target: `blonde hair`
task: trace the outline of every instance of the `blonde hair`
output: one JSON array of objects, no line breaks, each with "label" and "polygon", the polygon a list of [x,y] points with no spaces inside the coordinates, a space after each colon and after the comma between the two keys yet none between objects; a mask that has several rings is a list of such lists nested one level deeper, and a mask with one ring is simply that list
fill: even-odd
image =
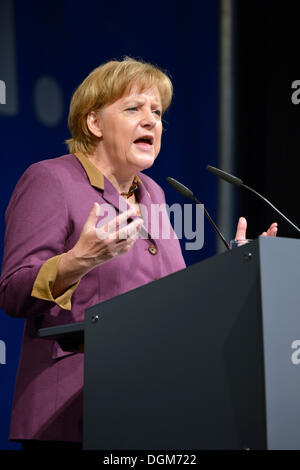
[{"label": "blonde hair", "polygon": [[156,85],[160,94],[162,105],[162,114],[166,111],[170,105],[172,99],[173,89],[172,83],[167,74],[157,67],[152,64],[133,59],[129,57],[125,57],[122,61],[110,61],[94,69],[77,88],[74,93],[71,100],[68,119],[68,124],[72,138],[65,141],[71,153],[81,152],[82,153],[92,153],[99,141],[98,137],[91,133],[87,125],[87,116],[92,111],[97,111],[107,105],[112,103],[130,91],[133,85],[137,85],[139,92]]}]

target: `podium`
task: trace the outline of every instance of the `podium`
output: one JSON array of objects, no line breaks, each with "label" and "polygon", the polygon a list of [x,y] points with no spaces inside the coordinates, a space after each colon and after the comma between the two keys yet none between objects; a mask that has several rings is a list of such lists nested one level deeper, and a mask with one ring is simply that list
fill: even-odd
[{"label": "podium", "polygon": [[83,449],[127,450],[275,449],[300,449],[300,438],[298,430],[300,422],[300,267],[300,241],[293,239],[260,237],[249,244],[195,264],[185,269],[87,309],[82,323],[39,330],[39,336],[56,338],[65,348],[84,341],[84,378]]}]

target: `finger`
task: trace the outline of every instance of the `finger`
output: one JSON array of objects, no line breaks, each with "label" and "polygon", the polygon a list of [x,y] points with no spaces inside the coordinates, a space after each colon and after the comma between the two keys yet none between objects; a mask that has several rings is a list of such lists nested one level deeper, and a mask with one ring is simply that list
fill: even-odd
[{"label": "finger", "polygon": [[135,209],[134,208],[130,208],[130,209],[118,215],[115,219],[116,224],[114,227],[114,231],[115,231],[124,225],[124,224],[127,225],[128,219],[132,217],[137,216],[137,213]]},{"label": "finger", "polygon": [[235,240],[241,240],[246,239],[247,221],[244,217],[240,217],[237,226],[236,234],[235,236]]},{"label": "finger", "polygon": [[100,207],[98,203],[96,202],[94,202],[92,209],[89,214],[87,219],[86,220],[85,225],[92,225],[93,227],[96,225],[100,211]]},{"label": "finger", "polygon": [[268,236],[276,236],[277,234],[278,228],[278,224],[276,223],[272,223],[267,232]]},{"label": "finger", "polygon": [[276,223],[272,223],[268,230],[267,231],[262,233],[261,236],[276,236],[277,234],[278,228],[278,224]]},{"label": "finger", "polygon": [[267,233],[268,236],[275,237],[277,234],[277,228],[271,228],[273,229],[269,229]]},{"label": "finger", "polygon": [[104,239],[117,232],[118,227],[122,226],[122,225],[127,223],[127,219],[136,215],[136,211],[132,208],[127,211],[123,212],[117,216],[115,217],[106,224],[104,226],[98,227],[96,229],[96,233],[98,238],[103,240]]},{"label": "finger", "polygon": [[138,235],[141,229],[142,223],[142,219],[138,218],[132,222],[113,234],[110,235],[110,238],[113,238],[118,240],[119,241],[129,239],[135,239]]},{"label": "finger", "polygon": [[136,210],[133,208],[131,208],[117,215],[115,219],[119,222],[121,223],[125,221],[131,217],[137,215]]}]

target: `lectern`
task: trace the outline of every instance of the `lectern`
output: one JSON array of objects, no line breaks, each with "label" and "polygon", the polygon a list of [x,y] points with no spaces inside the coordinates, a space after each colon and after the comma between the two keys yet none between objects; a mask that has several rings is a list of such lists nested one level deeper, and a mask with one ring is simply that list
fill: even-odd
[{"label": "lectern", "polygon": [[83,419],[84,449],[126,450],[277,449],[300,449],[300,399],[300,241],[292,239],[261,237],[249,244],[198,263],[178,272],[87,309],[84,323],[39,330],[39,336],[55,338],[68,348],[72,342],[84,342],[85,365],[84,378],[84,414]]}]

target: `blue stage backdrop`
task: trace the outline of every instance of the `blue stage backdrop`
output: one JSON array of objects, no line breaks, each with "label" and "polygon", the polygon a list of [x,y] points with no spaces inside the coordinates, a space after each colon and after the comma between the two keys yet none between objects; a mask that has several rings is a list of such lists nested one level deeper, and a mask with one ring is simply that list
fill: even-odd
[{"label": "blue stage backdrop", "polygon": [[[127,55],[154,63],[168,71],[172,78],[175,90],[173,103],[164,120],[164,132],[161,152],[154,167],[146,172],[164,188],[168,204],[189,202],[182,199],[165,181],[166,176],[172,176],[190,187],[207,208],[212,216],[216,216],[216,179],[208,177],[205,168],[206,163],[217,164],[218,29],[219,15],[219,0],[189,0],[185,2],[163,1],[158,4],[147,4],[136,1],[126,2],[119,0],[112,2],[61,0],[42,1],[0,0],[0,84],[5,83],[6,88],[1,87],[0,107],[1,163],[1,235],[3,243],[4,229],[4,214],[16,182],[27,167],[34,162],[68,153],[64,141],[69,135],[67,124],[68,105],[73,91],[91,70],[105,61]],[[8,442],[10,413],[24,321],[20,319],[13,319],[0,311],[0,417],[0,449],[19,449],[19,444]],[[184,251],[185,260],[188,265],[215,254],[216,247],[214,231],[206,225],[204,247],[199,251]]]}]

